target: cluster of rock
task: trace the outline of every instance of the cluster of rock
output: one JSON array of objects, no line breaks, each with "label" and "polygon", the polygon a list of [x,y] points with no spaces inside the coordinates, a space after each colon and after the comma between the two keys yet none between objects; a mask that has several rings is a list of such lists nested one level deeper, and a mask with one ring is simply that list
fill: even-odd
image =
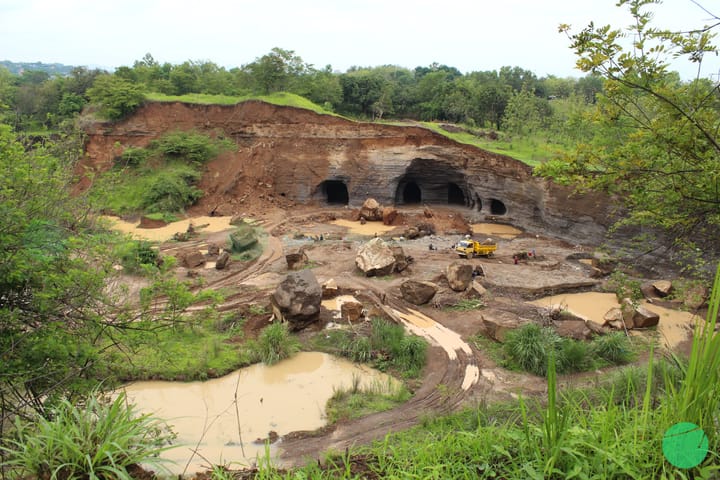
[{"label": "cluster of rock", "polygon": [[398,212],[396,208],[391,206],[384,207],[372,198],[367,198],[357,214],[357,219],[363,223],[366,221],[382,221],[384,225],[392,225],[398,217]]},{"label": "cluster of rock", "polygon": [[209,261],[214,261],[216,270],[222,270],[228,267],[230,263],[230,252],[216,244],[211,243],[207,245],[207,253],[204,253],[198,249],[187,249],[183,251],[178,255],[180,263],[182,266],[191,270],[205,265]]},{"label": "cluster of rock", "polygon": [[[441,307],[457,303],[457,295],[450,292],[446,293],[441,285],[427,281],[419,281],[410,279],[403,282],[400,286],[400,290],[403,300],[416,305],[423,305],[432,301],[433,306]],[[473,297],[481,297],[486,294],[486,290],[475,278],[479,275],[483,275],[482,268],[468,263],[453,262],[446,268],[442,278],[447,282],[447,286],[453,292],[464,292]]]}]

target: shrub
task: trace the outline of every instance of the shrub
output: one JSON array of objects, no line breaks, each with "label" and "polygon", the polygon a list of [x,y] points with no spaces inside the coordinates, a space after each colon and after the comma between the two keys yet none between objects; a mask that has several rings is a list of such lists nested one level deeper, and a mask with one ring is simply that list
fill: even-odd
[{"label": "shrub", "polygon": [[0,448],[4,453],[4,463],[22,478],[28,477],[56,479],[75,478],[104,479],[131,479],[126,467],[138,464],[157,464],[157,455],[170,447],[166,446],[171,439],[167,427],[158,420],[148,415],[136,415],[133,406],[127,404],[125,395],[120,395],[110,403],[104,402],[92,395],[83,406],[76,406],[66,400],[59,401],[49,418],[37,416],[29,422],[18,419],[16,423],[15,439],[9,440],[6,446]]},{"label": "shrub", "polygon": [[129,147],[123,151],[119,158],[119,163],[117,160],[116,163],[120,166],[137,167],[145,163],[150,154],[149,150],[142,148]]},{"label": "shrub", "polygon": [[594,352],[600,357],[613,364],[622,364],[627,363],[632,359],[633,355],[629,339],[621,332],[611,332],[613,333],[598,337],[592,342]]},{"label": "shrub", "polygon": [[131,113],[141,105],[144,101],[145,97],[140,86],[120,77],[112,75],[100,75],[95,80],[92,87],[88,89],[87,94],[91,102],[100,105],[101,112],[112,120],[117,120]]},{"label": "shrub", "polygon": [[118,245],[116,252],[119,258],[121,264],[125,270],[130,273],[135,273],[141,270],[146,266],[153,266],[157,265],[159,255],[156,249],[154,249],[151,243],[146,241],[142,241],[132,240]]},{"label": "shrub", "polygon": [[164,171],[154,179],[150,186],[143,194],[141,205],[148,213],[167,212],[178,212],[193,204],[202,197],[203,191],[193,185],[201,176],[199,172],[196,172],[188,168],[184,169],[180,169]]},{"label": "shrub", "polygon": [[509,362],[523,370],[541,376],[545,376],[547,372],[548,360],[551,353],[555,353],[556,363],[559,367],[568,364],[563,357],[562,345],[563,341],[551,328],[543,328],[536,324],[530,323],[508,334],[504,346],[504,351]]},{"label": "shrub", "polygon": [[208,136],[194,132],[186,132],[178,131],[169,133],[157,140],[151,143],[151,148],[170,158],[178,158],[187,160],[192,162],[203,163],[218,155],[220,149],[218,143]]},{"label": "shrub", "polygon": [[300,343],[295,337],[291,335],[288,329],[287,324],[276,322],[264,328],[260,334],[257,341],[253,346],[254,353],[259,360],[268,365],[271,365],[291,356],[300,350]]}]

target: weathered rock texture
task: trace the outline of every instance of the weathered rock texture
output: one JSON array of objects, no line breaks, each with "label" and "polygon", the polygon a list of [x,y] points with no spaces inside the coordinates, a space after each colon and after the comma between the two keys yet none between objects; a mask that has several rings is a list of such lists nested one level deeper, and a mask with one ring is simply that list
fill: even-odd
[{"label": "weathered rock texture", "polygon": [[[263,198],[273,202],[306,202],[337,203],[358,206],[371,196],[382,205],[423,204],[452,204],[468,207],[479,214],[504,217],[535,231],[552,231],[555,236],[574,241],[590,241],[602,239],[611,220],[611,207],[604,196],[574,196],[572,187],[566,188],[532,176],[530,167],[514,159],[453,141],[422,127],[385,125],[357,122],[296,108],[277,106],[257,101],[248,101],[232,106],[183,104],[178,102],[148,103],[128,118],[116,123],[97,123],[87,127],[86,157],[80,168],[98,171],[110,168],[114,159],[129,147],[143,147],[167,131],[192,130],[233,139],[238,147],[209,163],[200,187],[206,192],[200,204],[209,211],[221,204],[224,215],[239,212],[248,197]],[[80,188],[90,185],[88,176]]]},{"label": "weathered rock texture", "polygon": [[289,322],[291,330],[296,331],[304,328],[311,323],[318,320],[322,296],[322,291],[320,286],[311,270],[289,273],[285,280],[279,284],[276,290],[271,296],[271,303],[274,315],[283,321]]}]

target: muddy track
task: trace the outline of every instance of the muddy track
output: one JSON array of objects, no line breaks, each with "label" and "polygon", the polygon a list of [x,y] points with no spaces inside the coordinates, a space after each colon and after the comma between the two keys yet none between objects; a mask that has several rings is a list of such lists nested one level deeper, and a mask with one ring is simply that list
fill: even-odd
[{"label": "muddy track", "polygon": [[[320,435],[309,432],[296,432],[286,435],[278,446],[282,452],[279,459],[284,466],[299,466],[313,459],[319,459],[322,453],[328,451],[340,451],[353,446],[368,444],[375,440],[380,440],[389,433],[404,430],[418,424],[426,416],[448,413],[460,407],[467,398],[469,390],[479,381],[479,370],[474,352],[469,345],[449,345],[446,337],[448,330],[433,321],[423,332],[414,329],[416,334],[421,334],[430,340],[433,345],[428,352],[428,366],[421,386],[410,401],[392,410],[377,413],[352,421],[342,422],[333,429]],[[412,315],[411,311],[396,301],[386,305],[381,304],[375,294],[368,294],[381,309],[397,323],[407,325],[404,315]]]},{"label": "muddy track", "polygon": [[[287,467],[301,465],[311,458],[316,460],[324,451],[340,451],[352,446],[368,444],[383,437],[391,432],[404,430],[418,424],[424,418],[450,412],[460,407],[467,399],[472,388],[479,380],[479,370],[476,352],[455,333],[411,308],[400,300],[386,297],[382,288],[365,278],[354,278],[352,287],[361,289],[365,297],[394,321],[417,335],[425,337],[431,345],[428,351],[428,360],[421,386],[409,401],[392,410],[373,414],[356,420],[342,422],[334,427],[316,432],[293,432],[285,436],[278,445],[281,451],[280,462]],[[318,213],[327,213],[327,210],[319,210],[262,225],[268,234],[267,245],[260,257],[242,270],[236,271],[204,285],[202,289],[217,289],[238,286],[241,281],[247,281],[263,273],[269,265],[283,258],[283,246],[281,240],[271,234],[285,224],[309,218]],[[228,295],[222,304],[217,307],[219,311],[231,311],[246,303],[257,299],[258,292],[250,288]],[[191,245],[199,248],[204,243],[200,241]],[[194,306],[190,310],[198,310],[205,306]]]}]

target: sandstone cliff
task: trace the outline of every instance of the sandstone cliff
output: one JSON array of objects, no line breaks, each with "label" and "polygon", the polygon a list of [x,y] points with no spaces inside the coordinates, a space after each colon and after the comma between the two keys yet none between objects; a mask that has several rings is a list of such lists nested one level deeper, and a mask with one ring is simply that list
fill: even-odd
[{"label": "sandstone cliff", "polygon": [[[167,131],[192,130],[233,139],[238,147],[209,163],[200,187],[207,193],[200,206],[209,210],[220,204],[223,213],[236,213],[242,209],[242,200],[248,197],[285,202],[360,205],[369,196],[386,205],[427,204],[452,204],[468,208],[466,214],[478,220],[491,216],[534,231],[545,231],[573,242],[600,242],[610,223],[611,204],[601,195],[572,195],[572,190],[532,176],[532,168],[511,158],[455,142],[422,127],[362,123],[300,109],[273,105],[257,101],[248,101],[233,106],[203,105],[176,103],[149,103],[128,118],[116,123],[96,123],[86,128],[88,138],[83,168],[99,171],[109,168],[114,158],[129,146],[144,146]],[[86,179],[80,187],[89,185]]]}]

